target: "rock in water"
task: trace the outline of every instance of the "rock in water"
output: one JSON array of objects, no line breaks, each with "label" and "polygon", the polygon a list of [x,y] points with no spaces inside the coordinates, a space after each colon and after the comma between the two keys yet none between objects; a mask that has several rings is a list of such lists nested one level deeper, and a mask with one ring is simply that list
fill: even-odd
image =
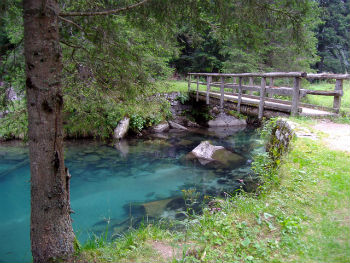
[{"label": "rock in water", "polygon": [[224,149],[224,147],[220,146],[215,146],[211,145],[209,141],[203,141],[194,149],[193,149],[191,153],[197,158],[209,160],[214,160],[212,157],[215,151],[219,150],[220,149]]},{"label": "rock in water", "polygon": [[221,146],[215,146],[211,145],[209,141],[205,141],[200,144],[185,157],[188,159],[196,159],[203,165],[212,164],[217,167],[226,168],[243,163],[245,161],[243,157],[237,154],[227,150]]},{"label": "rock in water", "polygon": [[169,120],[169,124],[171,128],[175,129],[184,130],[188,130],[187,128],[177,123],[170,121]]},{"label": "rock in water", "polygon": [[211,127],[225,127],[240,126],[244,126],[246,125],[246,121],[241,119],[237,119],[236,117],[229,115],[228,115],[224,113],[220,113],[214,120],[210,120],[208,123],[208,126]]},{"label": "rock in water", "polygon": [[157,133],[160,133],[165,132],[169,130],[169,124],[167,122],[163,122],[159,124],[154,126],[153,128],[152,126],[152,130]]},{"label": "rock in water", "polygon": [[128,117],[124,117],[118,124],[116,128],[114,130],[114,134],[113,138],[118,140],[124,138],[129,128],[130,119]]}]

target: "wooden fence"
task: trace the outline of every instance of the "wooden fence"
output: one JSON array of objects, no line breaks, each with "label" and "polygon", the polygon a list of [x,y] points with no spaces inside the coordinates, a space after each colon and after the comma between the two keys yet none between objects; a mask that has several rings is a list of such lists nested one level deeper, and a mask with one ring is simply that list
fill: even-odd
[{"label": "wooden fence", "polygon": [[[303,72],[274,72],[270,73],[245,73],[235,74],[213,73],[188,73],[188,90],[191,91],[191,83],[196,83],[196,100],[198,101],[200,85],[206,85],[206,102],[209,106],[210,100],[211,88],[216,87],[220,88],[220,105],[221,109],[224,107],[225,95],[233,95],[237,96],[237,111],[240,112],[243,98],[258,99],[258,105],[255,105],[259,108],[258,115],[259,119],[263,118],[264,109],[268,103],[274,110],[288,112],[293,116],[299,115],[300,107],[305,107],[338,113],[341,105],[341,98],[343,94],[343,81],[350,78],[350,74],[310,74]],[[302,89],[301,84],[302,79],[313,80],[311,79],[335,80],[335,88],[331,91],[318,90]],[[301,98],[308,95],[334,96],[333,108],[303,103],[300,102]],[[276,87],[274,84],[276,79],[293,79],[293,87]],[[279,95],[285,97],[291,97],[291,100],[273,98],[274,95]],[[256,79],[260,79],[260,85],[255,85]],[[225,92],[225,89],[232,89],[232,92]],[[258,96],[251,93],[258,92]],[[195,81],[191,80],[195,77]],[[267,86],[267,79],[269,84]]]}]

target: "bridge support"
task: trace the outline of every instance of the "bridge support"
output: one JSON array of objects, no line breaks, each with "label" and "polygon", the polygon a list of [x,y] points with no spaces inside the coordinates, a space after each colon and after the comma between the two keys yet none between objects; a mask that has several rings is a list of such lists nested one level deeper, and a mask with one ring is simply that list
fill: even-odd
[{"label": "bridge support", "polygon": [[211,76],[207,76],[207,85],[206,100],[206,104],[209,105],[210,91],[210,85],[212,78]]},{"label": "bridge support", "polygon": [[335,91],[340,91],[341,95],[335,95],[334,98],[333,105],[333,109],[334,109],[336,113],[340,113],[339,112],[341,104],[341,99],[343,88],[343,81],[342,79],[338,79],[336,80]]},{"label": "bridge support", "polygon": [[237,112],[239,113],[241,112],[241,108],[242,96],[242,77],[239,77],[239,82],[238,93],[238,97]]},{"label": "bridge support", "polygon": [[265,98],[266,90],[266,78],[264,77],[262,77],[261,82],[260,96],[259,109],[258,117],[260,121],[263,117],[264,111]]},{"label": "bridge support", "polygon": [[300,92],[301,78],[295,77],[294,80],[293,94],[292,97],[291,114],[292,116],[296,116],[300,113],[298,111],[299,107],[300,97]]},{"label": "bridge support", "polygon": [[225,86],[224,77],[220,77],[220,94],[221,92],[220,101],[220,110],[223,111],[224,105],[224,90]]}]

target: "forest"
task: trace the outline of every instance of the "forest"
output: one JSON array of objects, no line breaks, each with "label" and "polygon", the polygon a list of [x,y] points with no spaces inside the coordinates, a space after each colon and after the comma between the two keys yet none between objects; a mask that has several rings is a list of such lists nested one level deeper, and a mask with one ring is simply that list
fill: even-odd
[{"label": "forest", "polygon": [[[161,1],[152,1],[143,7],[109,16],[75,16],[71,18],[61,15],[59,21],[63,65],[62,80],[64,92],[65,131],[68,137],[94,137],[108,138],[116,124],[127,112],[132,117],[132,126],[135,130],[148,123],[158,122],[166,117],[166,105],[156,109],[150,109],[149,105],[134,101],[141,96],[166,88],[168,79],[183,79],[188,72],[220,72],[233,73],[256,72],[291,71],[349,73],[349,1],[282,1],[272,5],[268,1],[228,2],[208,3]],[[0,130],[1,137],[26,137],[27,119],[24,100],[13,106],[8,99],[9,93],[24,97],[25,81],[22,1],[2,1],[1,8],[0,40],[1,72],[1,104],[2,110],[9,106],[16,109],[8,114]],[[63,13],[72,9],[81,11],[93,9],[100,10],[113,9],[115,4],[103,1],[62,1],[60,7]],[[127,1],[120,1],[119,6],[128,5]]]},{"label": "forest", "polygon": [[[176,163],[174,170],[179,179],[188,168],[189,154],[180,153],[178,147],[193,147],[199,139],[193,135],[179,141],[180,135],[171,135],[147,141],[143,136],[158,125],[167,124],[176,130],[177,125],[172,123],[174,101],[184,106],[190,99],[186,82],[190,73],[261,73],[288,72],[295,77],[293,89],[318,85],[327,97],[327,87],[335,85],[332,117],[327,124],[346,125],[350,122],[348,78],[350,69],[350,0],[207,0],[203,1],[193,0],[3,0],[0,4],[0,187],[0,193],[6,193],[6,178],[18,169],[28,169],[22,174],[30,174],[30,233],[30,249],[33,262],[143,262],[283,262],[284,257],[293,262],[346,262],[349,257],[347,240],[342,243],[335,236],[340,233],[342,239],[350,229],[329,216],[336,210],[344,222],[350,195],[346,189],[349,155],[323,148],[333,137],[319,134],[319,122],[306,117],[292,118],[293,125],[307,129],[300,132],[297,128],[298,140],[291,141],[292,131],[287,131],[288,145],[276,150],[275,146],[281,124],[275,119],[252,120],[239,112],[225,111],[236,119],[259,127],[259,138],[249,129],[237,134],[234,142],[212,139],[212,133],[201,133],[210,142],[222,143],[230,149],[220,155],[226,165],[231,162],[243,166],[239,168],[215,166],[208,169],[199,160],[202,173],[218,176],[212,183],[239,186],[232,192],[222,191],[215,199],[210,191],[200,193],[184,183],[183,197],[146,193],[144,203],[130,202],[119,206],[129,211],[128,220],[109,218],[93,223],[93,227],[106,227],[91,238],[79,239],[79,231],[73,230],[72,219],[74,212],[71,205],[79,199],[71,189],[71,183],[77,188],[77,179],[86,180],[78,174],[103,167],[115,172],[107,181],[117,174],[130,173],[154,161],[165,162],[154,164],[167,171],[165,159]],[[116,128],[126,120],[130,126],[126,154],[119,137],[116,143]],[[211,122],[210,113],[223,111],[208,106],[200,109],[185,109],[183,115],[190,113]],[[168,221],[157,218],[161,212],[153,208],[155,203],[166,211],[172,205],[181,221]],[[20,140],[29,151],[15,156],[5,143]],[[86,139],[103,144],[102,148],[82,144],[76,148],[64,148],[64,143]],[[336,80],[306,80],[306,73],[338,74]],[[140,161],[138,141],[153,151],[144,164]],[[304,106],[317,101],[319,110],[329,105],[322,100],[303,99]],[[342,131],[339,141],[347,141],[346,126],[333,126]],[[261,77],[260,98],[265,96],[266,77]],[[156,99],[173,91],[177,94],[174,100]],[[293,84],[282,80],[274,83],[270,78],[269,87]],[[0,251],[0,261],[12,257],[11,252]],[[315,228],[323,205],[327,211],[322,214],[320,228]],[[201,128],[194,117],[185,123]],[[133,208],[142,214],[142,219],[133,217]],[[250,178],[231,177],[235,173],[242,173]],[[148,168],[147,173],[158,175],[156,168]],[[123,234],[115,234],[117,229],[127,229]],[[83,162],[92,162],[95,166],[83,166]],[[314,133],[324,144],[314,141]],[[114,161],[114,148],[120,152]],[[247,185],[254,180],[254,191]],[[318,244],[317,235],[325,238]],[[179,202],[186,210],[178,210]],[[277,95],[270,100],[284,99]],[[324,191],[330,199],[323,199]],[[165,249],[171,256],[163,256]],[[168,152],[162,152],[163,147],[168,147]],[[331,225],[335,231],[326,231]],[[111,163],[107,167],[101,160]]]}]

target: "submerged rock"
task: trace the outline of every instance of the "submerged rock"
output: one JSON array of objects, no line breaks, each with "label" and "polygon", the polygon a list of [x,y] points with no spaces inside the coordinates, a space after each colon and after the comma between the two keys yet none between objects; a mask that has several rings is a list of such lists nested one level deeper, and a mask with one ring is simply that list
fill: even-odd
[{"label": "submerged rock", "polygon": [[114,133],[113,138],[117,140],[124,138],[128,131],[129,127],[130,119],[127,117],[126,117],[120,121],[117,126],[114,130]]},{"label": "submerged rock", "polygon": [[147,215],[153,217],[158,217],[162,215],[167,206],[174,198],[169,198],[167,199],[159,200],[146,203],[144,203],[142,204],[145,209]]},{"label": "submerged rock", "polygon": [[208,126],[211,127],[223,127],[240,126],[244,126],[247,124],[245,120],[239,119],[233,116],[225,114],[226,113],[220,113],[214,120],[210,120],[208,123]]}]

